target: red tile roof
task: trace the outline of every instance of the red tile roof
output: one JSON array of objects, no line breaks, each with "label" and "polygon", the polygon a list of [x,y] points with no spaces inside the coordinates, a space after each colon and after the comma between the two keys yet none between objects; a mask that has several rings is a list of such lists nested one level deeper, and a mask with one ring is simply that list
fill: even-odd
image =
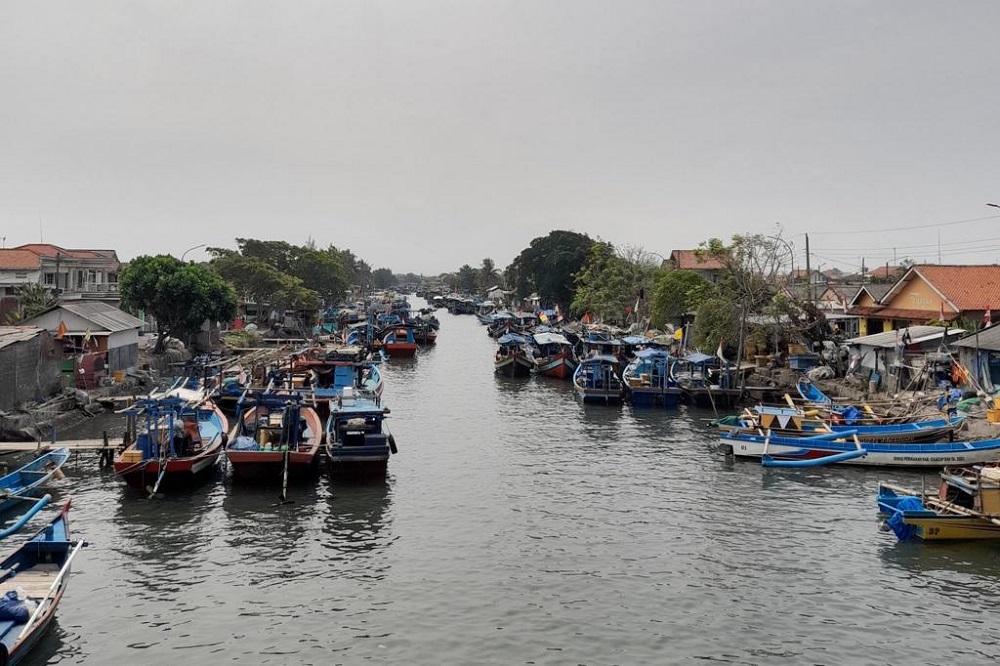
[{"label": "red tile roof", "polygon": [[674,263],[675,268],[687,270],[717,270],[725,267],[724,262],[720,259],[705,253],[700,253],[694,250],[675,250],[671,252],[670,260]]},{"label": "red tile roof", "polygon": [[96,251],[82,249],[66,249],[50,244],[27,244],[18,246],[13,249],[29,251],[41,256],[54,259],[58,255],[75,258],[82,259],[102,258],[105,256]]},{"label": "red tile roof", "polygon": [[0,249],[0,270],[38,270],[40,267],[40,260],[39,255],[28,250],[18,249]]},{"label": "red tile roof", "polygon": [[871,278],[890,278],[903,272],[904,268],[900,266],[893,266],[891,265],[887,266],[883,265],[869,271],[868,274]]},{"label": "red tile roof", "polygon": [[919,265],[912,268],[931,285],[938,290],[960,311],[969,311],[993,309],[1000,309],[1000,265]]}]

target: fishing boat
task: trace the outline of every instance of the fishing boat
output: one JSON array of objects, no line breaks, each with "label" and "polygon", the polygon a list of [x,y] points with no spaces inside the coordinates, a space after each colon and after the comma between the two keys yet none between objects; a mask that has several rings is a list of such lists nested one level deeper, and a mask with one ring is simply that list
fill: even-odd
[{"label": "fishing boat", "polygon": [[497,374],[512,377],[529,377],[535,365],[529,353],[528,346],[528,338],[515,333],[508,333],[497,339],[497,348],[494,355],[494,369]]},{"label": "fishing boat", "polygon": [[869,442],[935,442],[954,438],[954,433],[964,425],[964,417],[960,415],[955,417],[926,419],[921,421],[889,422],[885,423],[865,423],[849,425],[818,416],[815,412],[796,408],[759,405],[752,409],[747,409],[738,417],[718,421],[721,430],[771,431],[772,435],[784,437],[806,436],[834,432],[855,431],[859,439]]},{"label": "fishing boat", "polygon": [[548,331],[533,334],[534,348],[533,360],[535,373],[566,380],[570,380],[578,364],[573,344],[563,335],[559,333]]},{"label": "fishing boat", "polygon": [[318,453],[323,434],[323,425],[315,410],[303,404],[301,395],[294,393],[261,392],[246,399],[242,405],[225,451],[234,479],[279,482],[284,479],[297,481],[312,478],[318,470]]},{"label": "fishing boat", "polygon": [[291,376],[282,379],[281,386],[300,391],[312,397],[314,408],[339,394],[344,387],[352,387],[364,393],[376,396],[382,395],[384,384],[377,362],[362,345],[341,345],[333,347],[313,347],[297,354],[292,362]]},{"label": "fishing boat", "polygon": [[397,358],[406,358],[413,357],[416,353],[418,348],[418,344],[415,338],[413,328],[409,326],[404,326],[400,325],[392,328],[383,334],[382,339],[382,349],[384,353],[390,357]]},{"label": "fishing boat", "polygon": [[591,402],[620,403],[623,396],[623,384],[618,374],[619,362],[615,356],[598,354],[582,359],[574,372],[573,381],[575,389],[585,403]]},{"label": "fishing boat", "polygon": [[200,480],[213,468],[223,447],[228,429],[228,419],[214,403],[209,400],[194,402],[173,395],[141,399],[126,410],[126,428],[121,450],[114,461],[115,473],[129,485],[156,493],[164,481],[170,485]]},{"label": "fishing boat", "polygon": [[71,504],[67,502],[60,513],[52,522],[0,563],[0,596],[5,597],[11,593],[25,604],[4,615],[10,619],[0,620],[0,663],[6,666],[21,663],[50,627],[55,616],[57,607],[68,585],[72,561],[86,541],[71,541],[68,514]]},{"label": "fishing boat", "polygon": [[976,465],[964,467],[949,467],[942,471],[940,484],[934,493],[904,488],[883,482],[878,485],[877,503],[883,519],[879,526],[885,531],[893,531],[900,540],[920,539],[929,541],[999,539],[1000,535],[1000,469],[995,465]]},{"label": "fishing boat", "polygon": [[345,389],[341,396],[330,402],[330,415],[326,423],[326,437],[325,448],[331,475],[343,478],[361,478],[385,475],[389,456],[397,452],[395,440],[384,422],[391,410],[373,400],[355,394],[352,389]]},{"label": "fishing boat", "polygon": [[637,406],[656,406],[673,407],[679,403],[681,391],[669,371],[672,358],[666,350],[655,348],[648,348],[637,351],[634,358],[624,369],[622,375],[625,386],[626,396],[630,403]]},{"label": "fishing boat", "polygon": [[45,453],[16,470],[0,478],[0,512],[13,508],[26,499],[33,500],[35,495],[42,486],[55,476],[62,476],[60,469],[65,463],[69,456],[69,448],[63,447]]},{"label": "fishing boat", "polygon": [[973,441],[907,442],[875,442],[859,439],[856,429],[796,437],[781,437],[769,432],[730,431],[722,434],[720,442],[736,456],[760,459],[765,466],[813,466],[837,463],[872,466],[939,468],[950,465],[967,465],[1000,459],[1000,439]]}]

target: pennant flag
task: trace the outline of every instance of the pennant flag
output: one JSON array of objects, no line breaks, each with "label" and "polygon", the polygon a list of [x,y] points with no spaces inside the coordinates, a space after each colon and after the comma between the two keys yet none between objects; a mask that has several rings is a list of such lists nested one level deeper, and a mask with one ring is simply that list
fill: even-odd
[{"label": "pennant flag", "polygon": [[720,338],[720,342],[716,353],[717,357],[724,363],[728,363],[723,354],[723,339]]},{"label": "pennant flag", "polygon": [[991,326],[991,309],[987,309],[984,315],[983,320],[983,328],[987,328]]},{"label": "pennant flag", "polygon": [[63,339],[66,335],[68,331],[67,327],[63,321],[60,321],[56,331],[55,339]]},{"label": "pennant flag", "polygon": [[544,311],[540,310],[538,312],[538,317],[540,321],[544,324],[547,324],[549,320],[547,316]]},{"label": "pennant flag", "polygon": [[582,324],[588,324],[592,323],[593,320],[589,312],[584,314],[581,320]]},{"label": "pennant flag", "polygon": [[683,339],[683,328],[679,327],[674,331],[673,335],[673,339],[679,341]]}]

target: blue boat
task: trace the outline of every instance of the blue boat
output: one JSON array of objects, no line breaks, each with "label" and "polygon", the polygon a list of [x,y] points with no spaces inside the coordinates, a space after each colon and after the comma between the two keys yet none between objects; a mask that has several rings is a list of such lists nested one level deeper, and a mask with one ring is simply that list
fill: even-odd
[{"label": "blue boat", "polygon": [[629,401],[635,406],[656,406],[673,407],[679,403],[681,390],[669,372],[672,358],[664,349],[648,348],[637,351],[633,360],[627,365],[622,374],[625,385],[626,395]]},{"label": "blue boat", "polygon": [[7,608],[0,620],[0,664],[7,666],[21,663],[50,627],[55,616],[57,607],[67,587],[72,561],[86,543],[82,541],[71,541],[68,514],[70,506],[68,501],[60,513],[52,522],[0,563],[0,598],[7,597],[12,591],[17,599],[26,603],[22,605],[11,602],[14,608]]},{"label": "blue boat", "polygon": [[594,355],[581,360],[574,373],[573,378],[574,387],[585,403],[590,402],[620,403],[623,396],[623,384],[618,374],[619,362],[616,357],[609,355]]},{"label": "blue boat", "polygon": [[759,406],[752,410],[748,410],[732,424],[719,424],[724,429],[740,428],[755,431],[771,430],[772,434],[784,437],[806,436],[831,432],[856,432],[860,439],[870,442],[930,442],[954,439],[954,432],[964,424],[964,416],[901,422],[844,424],[817,417],[793,407]]},{"label": "blue boat", "polygon": [[18,469],[0,478],[0,512],[13,508],[32,495],[55,475],[69,457],[69,448],[63,447],[44,454],[40,456]]},{"label": "blue boat", "polygon": [[391,411],[374,400],[357,394],[348,386],[337,399],[330,401],[330,413],[325,426],[326,436],[325,448],[331,476],[350,479],[361,479],[385,475],[390,454],[396,453],[395,440],[384,422]]}]

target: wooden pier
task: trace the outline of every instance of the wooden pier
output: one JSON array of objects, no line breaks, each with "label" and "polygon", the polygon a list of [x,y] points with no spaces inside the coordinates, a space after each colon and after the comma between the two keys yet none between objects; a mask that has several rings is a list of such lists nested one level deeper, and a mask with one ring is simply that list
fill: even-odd
[{"label": "wooden pier", "polygon": [[51,441],[0,442],[0,453],[33,452],[50,449],[67,447],[71,451],[99,451],[105,447],[114,448],[115,444],[108,443],[102,438],[92,439],[50,442]]}]

